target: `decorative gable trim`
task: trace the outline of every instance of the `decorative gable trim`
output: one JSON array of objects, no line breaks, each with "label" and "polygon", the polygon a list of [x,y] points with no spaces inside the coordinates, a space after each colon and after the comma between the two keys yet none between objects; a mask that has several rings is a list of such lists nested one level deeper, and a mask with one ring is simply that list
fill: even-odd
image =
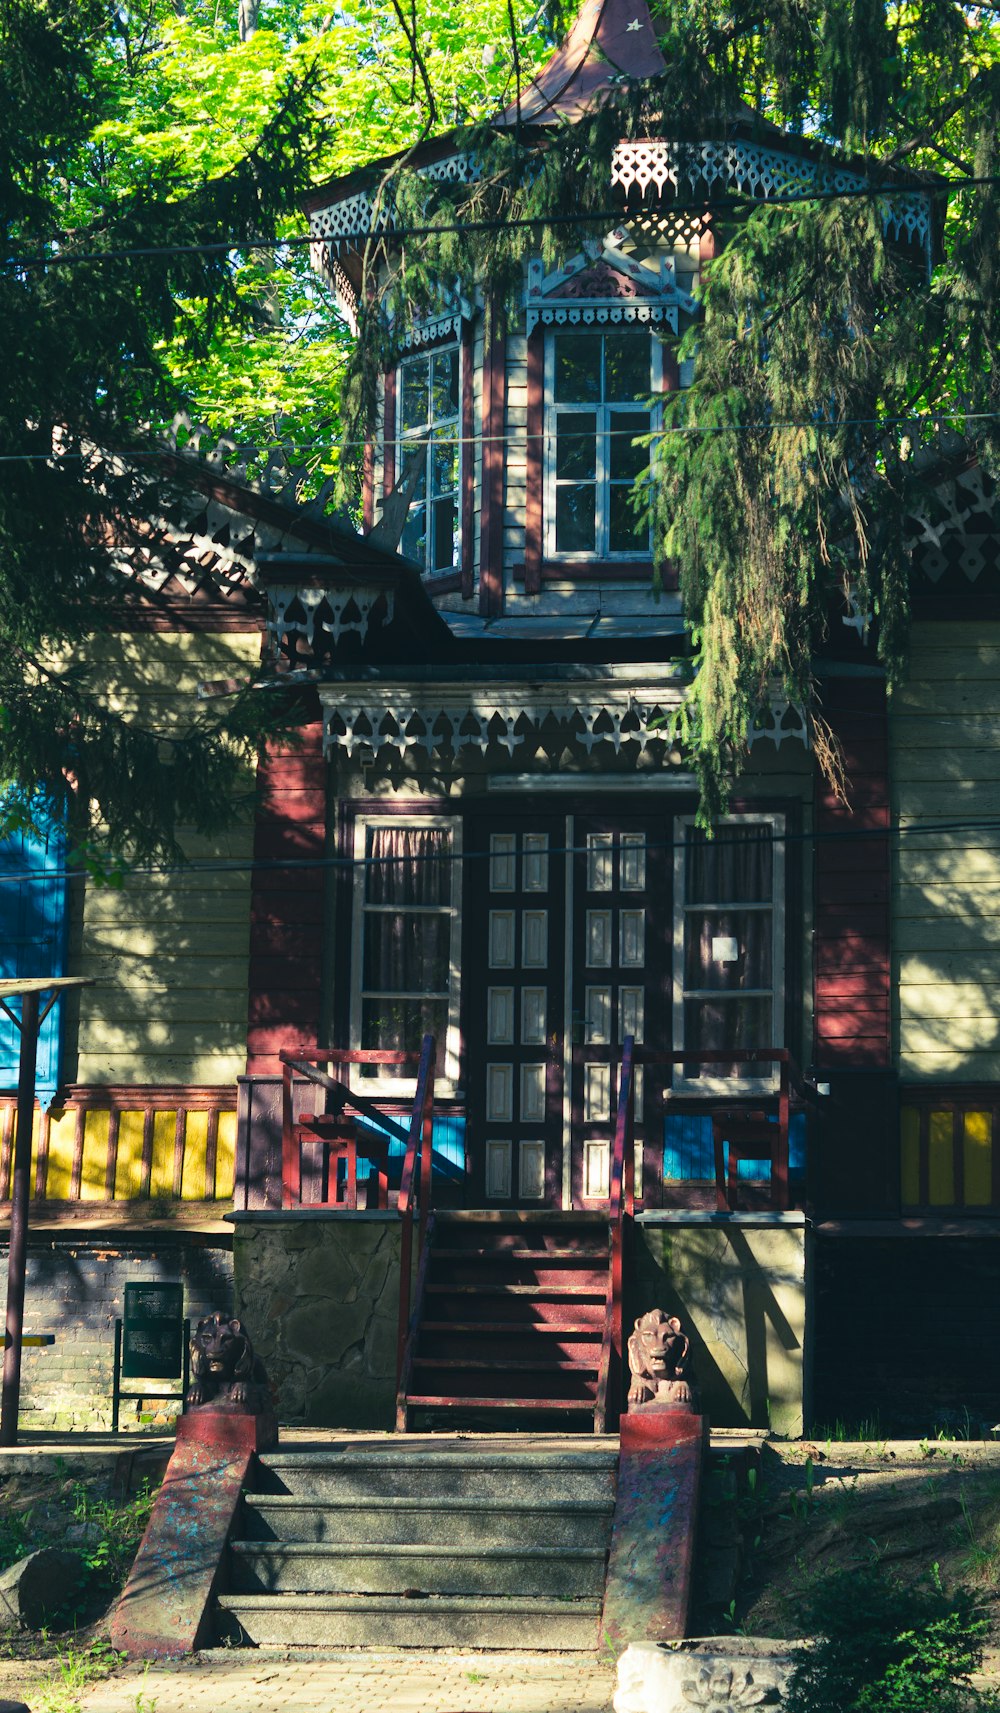
[{"label": "decorative gable trim", "polygon": [[620,229],[604,244],[597,256],[581,252],[563,267],[547,274],[540,258],[529,261],[526,294],[526,331],[529,336],[538,325],[551,326],[638,324],[667,326],[676,335],[680,313],[695,315],[696,301],[678,288],[671,257],[659,256],[655,265],[637,262],[617,248],[614,240],[625,235]]}]

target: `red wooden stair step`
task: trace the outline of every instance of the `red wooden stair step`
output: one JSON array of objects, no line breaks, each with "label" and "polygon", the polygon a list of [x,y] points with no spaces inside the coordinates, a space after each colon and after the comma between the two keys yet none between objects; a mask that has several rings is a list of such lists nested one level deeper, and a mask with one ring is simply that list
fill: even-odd
[{"label": "red wooden stair step", "polygon": [[603,1334],[603,1322],[598,1321],[578,1322],[510,1322],[478,1321],[460,1322],[427,1320],[422,1322],[422,1331],[461,1334],[500,1334],[533,1337],[537,1334],[563,1336],[597,1336]]},{"label": "red wooden stair step", "polygon": [[441,1396],[407,1393],[407,1406],[444,1408],[507,1409],[528,1409],[536,1411],[578,1411],[592,1414],[594,1409],[593,1399],[488,1397],[447,1395]]},{"label": "red wooden stair step", "polygon": [[472,1358],[444,1358],[431,1354],[415,1357],[414,1366],[420,1368],[468,1370],[473,1369],[505,1372],[522,1371],[577,1371],[591,1373],[597,1373],[597,1364],[581,1359],[568,1359],[553,1358],[546,1360],[499,1359],[495,1360]]}]

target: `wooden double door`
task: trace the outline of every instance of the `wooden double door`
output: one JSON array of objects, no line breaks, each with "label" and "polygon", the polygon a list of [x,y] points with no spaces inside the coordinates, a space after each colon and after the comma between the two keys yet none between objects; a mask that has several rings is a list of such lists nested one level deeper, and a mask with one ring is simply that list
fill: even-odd
[{"label": "wooden double door", "polygon": [[[470,1192],[474,1206],[595,1207],[607,1200],[610,1148],[617,1097],[617,1059],[625,1034],[657,1048],[669,1045],[672,929],[670,819],[616,814],[526,814],[514,811],[477,818],[468,825],[463,946],[463,1002]],[[654,1129],[637,1089],[637,1192],[647,1131]]]}]

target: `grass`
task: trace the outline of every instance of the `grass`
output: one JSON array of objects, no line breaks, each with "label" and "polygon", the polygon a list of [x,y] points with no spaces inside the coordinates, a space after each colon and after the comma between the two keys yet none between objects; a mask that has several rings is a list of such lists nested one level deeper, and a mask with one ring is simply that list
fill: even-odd
[{"label": "grass", "polygon": [[[107,1640],[95,1642],[87,1648],[67,1647],[57,1655],[57,1675],[45,1687],[38,1705],[40,1713],[79,1713],[82,1693],[91,1685],[108,1677],[123,1661],[125,1656],[116,1652]],[[152,1704],[148,1702],[142,1713],[152,1713]]]}]

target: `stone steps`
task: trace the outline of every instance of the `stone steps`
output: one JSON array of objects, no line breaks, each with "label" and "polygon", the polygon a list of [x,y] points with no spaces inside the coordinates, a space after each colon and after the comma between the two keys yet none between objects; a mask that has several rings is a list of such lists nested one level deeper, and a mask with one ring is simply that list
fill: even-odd
[{"label": "stone steps", "polygon": [[226,1594],[219,1598],[219,1639],[248,1645],[327,1648],[374,1647],[521,1649],[596,1651],[601,1607],[600,1599],[567,1600],[457,1597],[342,1596],[326,1594],[248,1595]]},{"label": "stone steps", "polygon": [[615,1491],[617,1453],[614,1441],[518,1435],[515,1441],[487,1436],[479,1441],[390,1436],[377,1445],[346,1441],[322,1451],[277,1452],[260,1457],[258,1491],[245,1495],[240,1531],[228,1550],[227,1589],[217,1600],[217,1639],[267,1646],[554,1648],[593,1650],[597,1640]]},{"label": "stone steps", "polygon": [[382,1497],[376,1507],[349,1499],[330,1499],[320,1502],[292,1495],[246,1494],[244,1502],[244,1533],[246,1541],[322,1542],[327,1543],[444,1544],[476,1539],[484,1547],[531,1542],[553,1546],[605,1546],[607,1530],[608,1501],[562,1498],[554,1502],[515,1503],[507,1499],[502,1508],[486,1509],[463,1497]]},{"label": "stone steps", "polygon": [[588,1595],[599,1599],[603,1591],[605,1552],[604,1547],[491,1546],[439,1543],[400,1544],[322,1543],[238,1541],[231,1546],[231,1580],[234,1591],[253,1593],[303,1593],[398,1594],[411,1588],[441,1596],[494,1594],[572,1598]]}]

